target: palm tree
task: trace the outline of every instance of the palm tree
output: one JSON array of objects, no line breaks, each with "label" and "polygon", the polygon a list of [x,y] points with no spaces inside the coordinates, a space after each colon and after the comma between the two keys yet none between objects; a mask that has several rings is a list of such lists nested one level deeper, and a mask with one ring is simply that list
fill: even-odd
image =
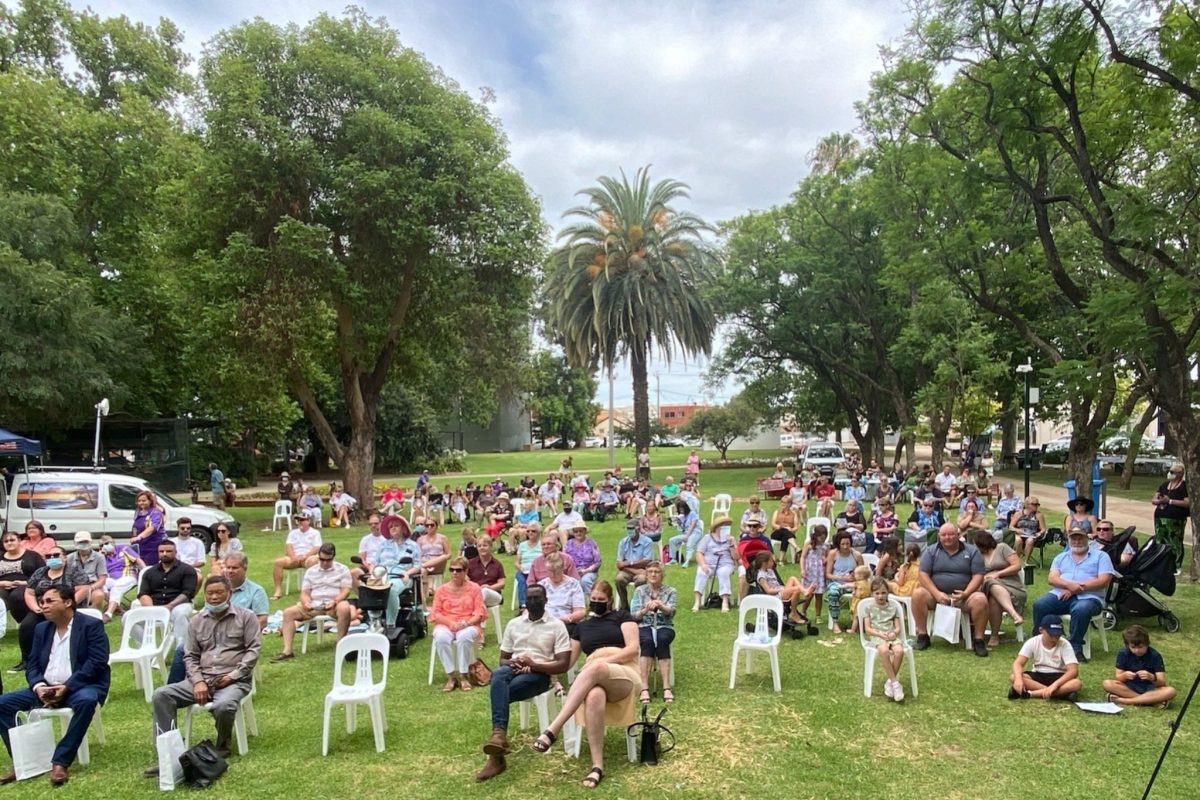
[{"label": "palm tree", "polygon": [[713,309],[701,293],[701,286],[711,286],[714,252],[701,237],[714,229],[694,214],[674,210],[671,202],[688,196],[686,184],[668,178],[650,186],[648,167],[642,167],[630,183],[622,171],[621,178],[599,177],[598,185],[579,192],[589,203],[566,211],[563,217],[579,219],[559,233],[561,244],[551,255],[546,295],[550,325],[561,338],[568,360],[577,367],[611,369],[618,359],[629,356],[633,380],[635,445],[639,450],[650,444],[647,363],[651,348],[656,346],[668,362],[677,350],[686,355],[709,354],[716,325]]}]

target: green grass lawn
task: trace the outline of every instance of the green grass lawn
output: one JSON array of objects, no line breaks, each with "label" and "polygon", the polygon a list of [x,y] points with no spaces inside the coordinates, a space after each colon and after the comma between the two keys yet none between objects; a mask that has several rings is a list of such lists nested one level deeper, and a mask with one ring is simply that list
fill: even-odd
[{"label": "green grass lawn", "polygon": [[[727,689],[735,616],[717,611],[689,612],[693,571],[670,568],[667,579],[682,591],[676,645],[676,701],[664,720],[678,736],[677,748],[655,768],[627,764],[618,732],[608,731],[605,780],[594,796],[631,797],[914,798],[1050,798],[1139,797],[1183,698],[1168,711],[1131,709],[1116,717],[1088,715],[1062,702],[1004,700],[1007,678],[1017,647],[1010,633],[987,660],[941,641],[917,656],[920,695],[899,705],[883,697],[881,667],[872,699],[862,697],[863,655],[856,636],[821,636],[781,643],[782,694],[773,693],[766,658],[759,655],[753,675],[739,674],[736,690]],[[346,735],[340,710],[333,717],[330,756],[320,759],[322,699],[331,686],[332,636],[321,646],[284,664],[265,664],[256,704],[261,735],[251,739],[249,756],[232,758],[230,772],[206,795],[213,798],[382,796],[523,798],[592,796],[577,785],[589,763],[565,758],[559,746],[547,757],[528,749],[536,730],[517,731],[515,708],[511,732],[516,746],[506,774],[484,785],[474,784],[473,773],[485,762],[480,747],[490,730],[487,691],[442,695],[440,670],[433,687],[426,685],[430,641],[417,642],[409,659],[389,663],[387,750],[376,755],[365,712],[354,735]],[[73,769],[71,784],[53,793],[55,797],[150,797],[158,788],[140,773],[153,759],[150,710],[133,684],[131,667],[117,668],[104,718],[109,743],[92,747],[92,766]],[[1167,603],[1183,622],[1182,633],[1167,635],[1149,620],[1153,643],[1165,656],[1170,680],[1186,691],[1200,662],[1200,591],[1183,585]],[[1194,798],[1200,781],[1200,717],[1186,718],[1160,775],[1154,798]],[[282,547],[283,534],[263,532],[270,509],[237,509],[253,577],[270,590],[269,563]],[[702,475],[705,497],[719,491],[748,497],[761,470],[711,470]],[[1109,676],[1120,636],[1112,634],[1109,655],[1096,644],[1095,661],[1081,667],[1086,699],[1103,699],[1099,682]],[[603,575],[610,578],[622,521],[612,520],[592,528],[607,560]],[[365,528],[326,532],[347,560]],[[22,797],[51,796],[45,777],[6,790]],[[15,634],[5,640],[6,666],[16,661]],[[490,631],[484,658],[494,667],[498,652]],[[279,652],[280,638],[266,637],[263,658]],[[1045,590],[1045,572],[1039,570],[1031,601]],[[211,722],[197,717],[196,734],[211,736]],[[497,472],[525,470],[497,457]],[[19,676],[5,675],[10,689],[24,682]],[[456,545],[459,527],[450,525],[446,533]],[[508,456],[515,465],[530,456]]]}]

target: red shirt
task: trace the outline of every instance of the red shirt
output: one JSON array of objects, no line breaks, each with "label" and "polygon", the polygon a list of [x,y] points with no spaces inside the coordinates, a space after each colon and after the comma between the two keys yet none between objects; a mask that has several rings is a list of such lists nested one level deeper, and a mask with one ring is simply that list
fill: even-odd
[{"label": "red shirt", "polygon": [[836,494],[836,487],[832,484],[818,484],[813,493],[814,497],[818,499],[831,498]]}]

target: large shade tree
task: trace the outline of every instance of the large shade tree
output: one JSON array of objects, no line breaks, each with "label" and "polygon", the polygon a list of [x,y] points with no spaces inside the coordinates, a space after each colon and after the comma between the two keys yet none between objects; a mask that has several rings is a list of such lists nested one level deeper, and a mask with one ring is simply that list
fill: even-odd
[{"label": "large shade tree", "polygon": [[[301,406],[324,450],[338,465],[350,493],[370,504],[379,408],[386,389],[397,381],[434,400],[439,408],[485,422],[493,414],[504,371],[527,326],[533,272],[543,257],[540,213],[522,178],[508,163],[504,139],[494,118],[419,54],[401,45],[396,31],[352,8],[344,18],[320,16],[304,28],[252,21],[223,32],[209,45],[202,63],[205,159],[197,174],[195,222],[205,241],[197,263],[211,286],[212,345],[236,352],[244,364],[254,364],[265,388],[281,382]],[[332,410],[344,409],[346,426],[339,432]]]},{"label": "large shade tree", "polygon": [[546,290],[547,314],[553,334],[562,340],[567,357],[575,366],[612,368],[616,361],[628,356],[633,380],[635,445],[639,450],[650,445],[647,362],[655,346],[668,361],[678,352],[692,356],[710,353],[716,325],[716,315],[701,289],[711,284],[715,254],[703,237],[713,229],[698,216],[675,209],[673,202],[688,197],[686,185],[670,178],[651,184],[647,166],[638,170],[633,179],[601,177],[597,185],[580,191],[588,203],[568,210],[563,216],[577,220],[560,231],[561,244],[550,257]]}]

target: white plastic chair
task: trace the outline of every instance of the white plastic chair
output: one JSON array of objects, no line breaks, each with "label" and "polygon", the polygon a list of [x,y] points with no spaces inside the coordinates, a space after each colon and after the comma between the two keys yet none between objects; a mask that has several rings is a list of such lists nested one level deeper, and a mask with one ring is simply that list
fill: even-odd
[{"label": "white plastic chair", "polygon": [[304,625],[301,643],[301,653],[306,655],[307,651],[309,633],[315,627],[317,647],[322,644],[325,633],[325,629],[326,623],[334,620],[334,617],[324,614],[316,616],[306,623],[298,623]]},{"label": "white plastic chair", "polygon": [[[745,650],[745,673],[750,674],[752,667],[752,655],[754,651],[766,651],[770,659],[774,688],[775,692],[781,692],[778,646],[782,636],[782,623],[784,612],[782,601],[775,596],[763,595],[749,595],[741,604],[738,619],[737,634],[733,645],[729,689],[735,688],[738,655]],[[745,633],[746,621],[752,611],[755,615],[754,633]],[[774,612],[776,623],[774,633],[771,633],[768,612]]]},{"label": "white plastic chair", "polygon": [[727,516],[730,511],[732,503],[732,496],[725,493],[720,493],[713,496],[713,508],[710,517],[710,526],[715,519],[719,516]]},{"label": "white plastic chair", "polygon": [[902,596],[893,594],[889,594],[889,600],[898,603],[906,610],[907,616],[907,625],[910,632],[915,631],[915,617],[913,611],[912,600],[911,596]]},{"label": "white plastic chair", "polygon": [[[578,724],[573,716],[565,723],[563,731],[563,745],[565,753],[572,758],[578,758],[582,748],[582,743],[586,735],[586,726]],[[639,745],[637,736],[629,734],[627,726],[605,726],[609,727],[620,727],[622,736],[625,740],[627,760],[631,763],[638,763],[638,749]]]},{"label": "white plastic chair", "polygon": [[[1091,660],[1092,654],[1091,631],[1096,628],[1100,631],[1102,647],[1105,652],[1109,652],[1106,633],[1102,625],[1096,624],[1095,620],[1099,616],[1090,621],[1084,636],[1083,647],[1083,654],[1086,659]],[[1062,616],[1062,622],[1065,633],[1069,636],[1070,630],[1070,615],[1066,614]]]},{"label": "white plastic chair", "polygon": [[523,512],[525,501],[520,498],[510,499],[509,504],[512,509],[514,522]]},{"label": "white plastic chair", "polygon": [[279,500],[275,502],[271,528],[272,533],[278,529],[278,523],[282,520],[282,529],[286,531],[290,529],[293,515],[293,507],[290,500]]},{"label": "white plastic chair", "polygon": [[[956,644],[960,639],[963,643],[964,649],[970,650],[972,648],[971,625],[970,617],[965,609],[959,608],[959,624],[955,632],[955,638],[938,637],[945,638],[949,643]],[[932,637],[935,610],[929,610],[927,616],[927,629]]]},{"label": "white plastic chair", "polygon": [[501,642],[503,633],[500,608],[501,604],[497,604],[486,608],[494,625],[496,636],[497,645]]},{"label": "white plastic chair", "polygon": [[[389,647],[388,639],[384,635],[375,633],[359,633],[348,635],[338,642],[334,662],[334,676],[333,689],[325,696],[322,741],[322,757],[328,754],[330,720],[332,709],[336,704],[345,706],[347,733],[353,733],[357,724],[357,705],[367,705],[371,715],[376,751],[383,752],[386,720],[383,704],[383,696],[387,682]],[[343,666],[351,652],[356,653],[356,666],[354,684],[346,684],[342,678]],[[373,657],[377,652],[382,658],[381,675],[378,681],[373,676]]]},{"label": "white plastic chair", "polygon": [[873,576],[876,572],[880,561],[880,559],[876,554],[870,553],[862,553],[861,555],[864,565],[870,567]]},{"label": "white plastic chair", "polygon": [[[431,624],[429,633],[430,647],[430,660],[428,674],[428,685],[432,686],[437,659],[436,648],[432,640],[432,633],[433,627]],[[477,638],[474,643],[474,653],[477,658],[482,648],[481,639]]]},{"label": "white plastic chair", "polygon": [[[167,680],[167,663],[160,658],[163,648],[172,643],[170,628],[170,613],[164,606],[134,606],[122,616],[121,644],[117,651],[110,654],[109,665],[128,663],[133,665],[135,685],[143,688],[146,701],[151,702],[153,690],[153,671],[156,664],[162,673],[164,686]],[[136,628],[142,631],[140,643],[135,645],[132,637]]]},{"label": "white plastic chair", "polygon": [[77,608],[75,613],[92,617],[103,622],[103,615],[100,610],[88,607],[90,608]]},{"label": "white plastic chair", "polygon": [[[869,698],[872,694],[874,670],[878,654],[876,646],[867,641],[864,622],[869,605],[874,600],[864,601],[859,604],[857,613],[860,642],[864,650],[865,657],[864,670],[864,696]],[[911,695],[916,698],[918,691],[914,654],[909,639],[908,632],[907,615],[902,605],[893,601],[892,605],[898,609],[901,625],[899,641],[903,644],[904,660],[908,666]]]},{"label": "white plastic chair", "polygon": [[811,537],[811,532],[816,525],[824,525],[827,532],[832,535],[834,531],[832,521],[827,517],[818,517],[809,518],[806,523],[806,533],[805,544]]},{"label": "white plastic chair", "polygon": [[[247,731],[257,736],[257,728],[256,719],[253,708],[253,698],[256,688],[253,677],[251,691],[241,699],[235,718],[234,729],[236,742],[239,755],[246,755],[248,747]],[[207,703],[202,706],[195,704],[189,706],[186,710],[183,729],[183,738],[186,746],[190,747],[192,719],[193,715],[198,708],[210,712],[213,704]]]},{"label": "white plastic chair", "polygon": [[553,690],[548,690],[530,700],[518,701],[519,725],[521,730],[527,729],[529,722],[529,710],[531,706],[536,710],[538,721],[538,731],[548,729],[550,720],[549,707],[549,701],[553,694]]},{"label": "white plastic chair", "polygon": [[[73,717],[73,710],[67,706],[60,708],[38,708],[27,711],[18,712],[16,716],[18,724],[43,720],[58,720],[61,732],[60,738],[66,735],[66,731]],[[104,746],[106,740],[102,717],[102,705],[97,705],[89,730],[94,733],[98,744]],[[85,734],[77,753],[77,759],[81,765],[86,766],[90,763],[90,752],[87,732]]]}]

